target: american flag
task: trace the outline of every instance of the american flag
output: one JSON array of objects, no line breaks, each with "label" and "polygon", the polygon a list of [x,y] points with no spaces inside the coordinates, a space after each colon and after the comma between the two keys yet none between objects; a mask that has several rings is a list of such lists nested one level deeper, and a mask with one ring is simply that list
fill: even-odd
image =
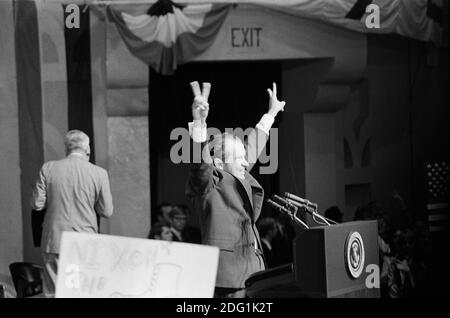
[{"label": "american flag", "polygon": [[427,204],[428,220],[430,232],[436,232],[443,231],[448,229],[448,219],[449,211],[448,207],[449,175],[449,163],[444,161],[439,162],[432,162],[426,163],[427,200]]}]

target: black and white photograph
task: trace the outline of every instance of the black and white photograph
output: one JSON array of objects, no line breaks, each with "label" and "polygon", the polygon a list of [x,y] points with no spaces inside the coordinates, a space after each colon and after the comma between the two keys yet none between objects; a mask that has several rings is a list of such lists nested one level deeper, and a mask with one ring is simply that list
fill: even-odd
[{"label": "black and white photograph", "polygon": [[448,231],[449,205],[449,2],[445,0],[0,0],[0,298],[152,298],[162,302],[166,314],[275,313],[283,309],[283,298],[295,307],[295,299],[322,299],[314,308],[337,298],[377,299],[385,304],[400,299],[436,300],[449,297]]}]

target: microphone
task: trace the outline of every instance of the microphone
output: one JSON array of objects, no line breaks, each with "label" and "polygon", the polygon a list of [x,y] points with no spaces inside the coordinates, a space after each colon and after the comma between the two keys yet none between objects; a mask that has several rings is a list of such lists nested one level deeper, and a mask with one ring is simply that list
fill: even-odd
[{"label": "microphone", "polygon": [[304,204],[307,204],[308,202],[308,200],[303,199],[295,195],[288,192],[285,192],[284,196],[292,200],[294,200]]},{"label": "microphone", "polygon": [[292,213],[292,212],[270,199],[267,199],[266,202],[270,204],[273,207],[288,214],[289,215],[293,214]]},{"label": "microphone", "polygon": [[321,223],[316,220],[316,217],[323,221],[326,224],[321,224],[322,225],[330,225],[330,224],[326,218],[317,213],[318,208],[317,204],[313,203],[308,200],[306,200],[294,195],[287,192],[285,192],[286,200],[291,203],[298,207],[303,208],[307,213],[311,214],[313,220],[317,223],[319,224]]},{"label": "microphone", "polygon": [[289,208],[293,208],[295,210],[298,208],[293,204],[288,201],[284,198],[281,197],[277,195],[273,195],[274,198],[280,202],[281,202],[286,206]]},{"label": "microphone", "polygon": [[284,199],[289,203],[297,208],[299,208],[311,214],[315,213],[314,212],[314,209],[306,204],[301,203],[288,198]]},{"label": "microphone", "polygon": [[291,200],[299,202],[306,205],[317,209],[318,205],[306,199],[304,199],[288,192],[285,192],[284,196]]}]

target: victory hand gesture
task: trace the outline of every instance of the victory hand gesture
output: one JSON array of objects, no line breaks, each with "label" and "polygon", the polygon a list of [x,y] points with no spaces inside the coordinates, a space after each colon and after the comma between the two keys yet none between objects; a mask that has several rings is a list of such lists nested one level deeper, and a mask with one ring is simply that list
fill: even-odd
[{"label": "victory hand gesture", "polygon": [[205,122],[208,115],[209,109],[208,98],[210,93],[211,85],[210,83],[203,83],[203,88],[201,92],[200,88],[199,83],[196,81],[190,83],[194,96],[194,100],[192,106],[192,115],[194,120],[202,120],[202,122]]},{"label": "victory hand gesture", "polygon": [[275,83],[273,83],[273,89],[267,89],[269,96],[270,99],[269,104],[269,109],[268,113],[271,114],[274,118],[278,113],[280,111],[284,111],[284,107],[286,103],[287,102],[277,100],[277,87]]}]

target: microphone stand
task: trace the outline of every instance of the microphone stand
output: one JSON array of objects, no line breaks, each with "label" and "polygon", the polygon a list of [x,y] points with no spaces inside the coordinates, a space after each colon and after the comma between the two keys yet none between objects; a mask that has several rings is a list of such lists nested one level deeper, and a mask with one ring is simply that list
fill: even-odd
[{"label": "microphone stand", "polygon": [[288,202],[298,207],[303,209],[312,215],[314,221],[319,224],[322,225],[324,225],[324,224],[320,224],[315,218],[317,217],[323,221],[327,226],[328,226],[332,225],[323,217],[319,214],[317,212],[317,204],[314,204],[310,203],[315,207],[313,208],[305,204],[302,204],[298,202],[288,198],[285,198]]},{"label": "microphone stand", "polygon": [[288,207],[288,209],[271,200],[272,199],[268,199],[265,201],[280,211],[285,212],[291,219],[292,220],[299,225],[307,229],[310,227],[296,216],[297,209],[295,212],[291,211]]}]

